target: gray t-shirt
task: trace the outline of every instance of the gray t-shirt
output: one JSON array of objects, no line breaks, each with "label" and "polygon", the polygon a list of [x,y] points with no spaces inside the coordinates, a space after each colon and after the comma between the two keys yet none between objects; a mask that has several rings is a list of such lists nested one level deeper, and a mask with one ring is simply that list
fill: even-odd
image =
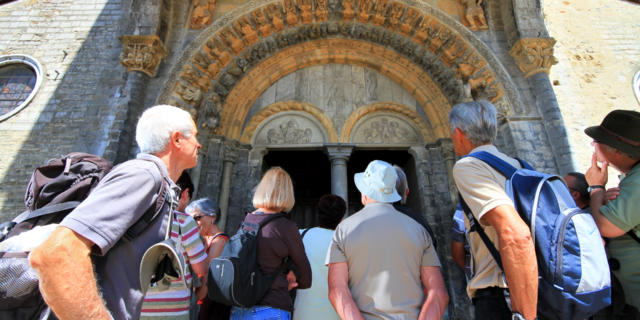
[{"label": "gray t-shirt", "polygon": [[[138,319],[143,297],[141,292],[139,278],[139,265],[144,252],[152,245],[164,239],[168,218],[169,206],[165,205],[160,213],[142,233],[130,241],[122,238],[125,233],[155,202],[162,184],[162,176],[168,176],[165,164],[157,157],[147,154],[139,154],[137,158],[152,161],[131,160],[117,166],[103,178],[87,199],[83,202],[60,223],[95,243],[93,259],[99,288],[114,319]],[[174,194],[178,194],[179,188],[167,177]],[[161,176],[158,165],[164,172]]]},{"label": "gray t-shirt", "polygon": [[420,275],[422,266],[441,266],[429,236],[423,227],[411,218],[395,210],[390,203],[369,203],[361,210],[341,222],[335,230],[326,260],[326,264],[347,262],[350,290],[356,304],[366,319],[417,319],[424,300],[424,293]]}]

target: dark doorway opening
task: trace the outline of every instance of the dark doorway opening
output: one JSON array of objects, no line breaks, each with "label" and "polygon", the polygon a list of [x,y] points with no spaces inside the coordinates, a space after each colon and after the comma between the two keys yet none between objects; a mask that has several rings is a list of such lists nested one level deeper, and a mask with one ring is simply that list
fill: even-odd
[{"label": "dark doorway opening", "polygon": [[364,172],[367,166],[371,161],[376,160],[386,161],[392,165],[397,165],[403,169],[407,177],[409,189],[416,192],[410,193],[406,203],[417,212],[422,212],[420,203],[419,203],[415,164],[412,156],[406,150],[354,150],[349,160],[347,169],[348,173],[348,181],[349,215],[355,213],[363,207],[361,203],[361,196],[360,192],[355,185],[353,177],[355,173]]},{"label": "dark doorway opening", "polygon": [[264,163],[263,172],[273,166],[280,166],[288,172],[292,179],[294,187],[295,205],[290,213],[291,219],[297,223],[300,228],[312,227],[317,225],[316,204],[319,198],[323,195],[331,192],[331,171],[330,162],[326,154],[320,150],[306,150],[304,151],[270,151],[264,156],[263,165]]}]

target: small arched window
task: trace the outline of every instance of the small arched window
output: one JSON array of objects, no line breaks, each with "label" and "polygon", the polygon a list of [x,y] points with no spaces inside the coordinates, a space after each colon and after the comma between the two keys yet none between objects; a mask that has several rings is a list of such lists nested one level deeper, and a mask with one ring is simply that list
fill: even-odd
[{"label": "small arched window", "polygon": [[36,92],[42,80],[42,76],[41,68],[38,62],[31,57],[24,55],[11,55],[9,56],[0,56],[0,121],[7,119],[18,112],[29,104]]}]

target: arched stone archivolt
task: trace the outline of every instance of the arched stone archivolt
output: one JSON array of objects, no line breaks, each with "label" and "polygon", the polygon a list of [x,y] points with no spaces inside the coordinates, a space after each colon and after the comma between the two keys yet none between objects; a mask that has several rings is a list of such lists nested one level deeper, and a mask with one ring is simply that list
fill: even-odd
[{"label": "arched stone archivolt", "polygon": [[374,69],[402,86],[423,108],[433,126],[434,135],[440,138],[448,136],[446,113],[440,110],[450,110],[450,102],[436,83],[417,66],[395,52],[384,47],[367,42],[342,39],[327,39],[307,42],[281,50],[262,62],[255,68],[249,71],[246,76],[235,84],[224,103],[220,117],[220,125],[217,129],[217,133],[236,140],[240,135],[242,122],[246,117],[253,102],[268,88],[279,79],[294,71],[310,66],[331,63],[355,64]]},{"label": "arched stone archivolt", "polygon": [[[290,0],[276,1],[256,0],[218,20],[203,33],[187,51],[187,55],[174,69],[159,101],[175,104],[187,109],[197,116],[201,113],[201,105],[204,98],[210,98],[221,111],[221,127],[216,131],[233,139],[238,139],[244,118],[224,119],[227,109],[244,110],[248,106],[228,103],[237,84],[247,78],[251,71],[282,51],[311,42],[341,40],[353,43],[368,42],[370,48],[381,47],[386,50],[375,64],[359,63],[378,70],[384,70],[392,55],[404,57],[405,65],[422,70],[413,74],[414,79],[426,74],[449,103],[437,105],[438,114],[446,113],[447,106],[457,102],[464,98],[463,84],[467,84],[477,93],[495,102],[498,107],[509,108],[511,102],[505,100],[503,82],[508,83],[510,99],[514,97],[512,84],[491,52],[466,30],[427,4],[410,0],[373,2],[369,1],[341,0],[329,3],[325,0],[296,1]],[[291,72],[297,69],[291,65],[310,65],[307,56],[296,59],[280,59],[272,62]],[[255,77],[250,80],[262,88],[287,74],[283,72]],[[346,51],[327,56],[326,62],[354,63]],[[414,95],[411,85],[406,81],[405,88]],[[430,103],[429,99],[424,97],[423,102]],[[434,126],[440,125],[439,121],[434,121]],[[250,106],[252,101],[243,101]],[[507,115],[509,110],[500,110]],[[499,68],[499,76],[494,69]],[[435,128],[436,133],[443,128]]]},{"label": "arched stone archivolt", "polygon": [[[377,114],[383,115],[384,114],[390,115],[401,119],[411,126],[418,140],[411,144],[418,144],[423,145],[427,143],[435,141],[441,137],[437,137],[431,129],[428,123],[414,110],[406,106],[394,103],[376,103],[369,105],[360,107],[352,113],[346,121],[342,129],[340,136],[340,142],[346,143],[355,142],[364,142],[362,141],[354,141],[354,132],[357,126],[365,119]],[[388,125],[380,123],[383,126]],[[389,123],[390,128],[393,125]],[[381,130],[386,129],[381,127]]]},{"label": "arched stone archivolt", "polygon": [[317,121],[321,126],[328,137],[329,142],[334,143],[338,141],[338,136],[330,118],[320,109],[308,103],[293,101],[284,101],[275,103],[262,109],[251,118],[243,130],[240,142],[248,144],[252,142],[252,138],[254,138],[257,128],[268,118],[280,113],[294,111],[304,112]]}]

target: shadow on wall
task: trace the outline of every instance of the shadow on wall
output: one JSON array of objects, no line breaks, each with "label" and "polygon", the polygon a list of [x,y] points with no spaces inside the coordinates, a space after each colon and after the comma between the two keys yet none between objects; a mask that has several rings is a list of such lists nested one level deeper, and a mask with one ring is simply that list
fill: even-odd
[{"label": "shadow on wall", "polygon": [[[24,190],[33,169],[51,159],[75,151],[99,154],[112,161],[116,159],[119,144],[123,131],[134,130],[123,126],[127,117],[127,103],[131,98],[125,84],[128,76],[126,71],[119,63],[119,56],[122,50],[118,36],[125,34],[129,11],[129,1],[105,0],[103,5],[96,4],[95,14],[90,9],[74,10],[74,1],[67,4],[33,3],[16,3],[6,10],[24,10],[25,14],[29,12],[39,12],[38,16],[47,16],[45,22],[32,16],[34,22],[24,22],[28,25],[21,34],[33,33],[44,27],[56,28],[57,32],[33,37],[31,41],[21,42],[16,39],[11,43],[10,52],[18,54],[28,54],[34,56],[43,66],[45,73],[42,86],[29,106],[0,124],[3,133],[15,138],[3,142],[7,148],[2,149],[20,150],[13,154],[3,154],[3,159],[14,158],[13,162],[7,165],[6,175],[1,177],[0,192],[3,203],[0,213],[0,221],[8,220],[25,210],[23,202]],[[27,133],[21,130],[11,130],[21,123],[28,122],[29,110],[38,108],[36,104],[44,104],[41,113],[31,121],[31,130]],[[47,93],[52,91],[48,101],[42,101]],[[68,37],[69,32],[76,37]]]}]

